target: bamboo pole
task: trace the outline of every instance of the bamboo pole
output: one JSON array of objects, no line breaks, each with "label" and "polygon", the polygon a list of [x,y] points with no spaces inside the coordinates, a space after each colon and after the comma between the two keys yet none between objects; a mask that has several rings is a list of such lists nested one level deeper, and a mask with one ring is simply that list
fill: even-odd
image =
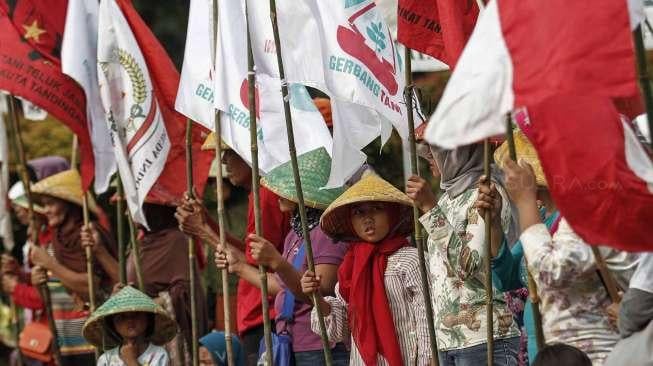
[{"label": "bamboo pole", "polygon": [[126,258],[126,250],[124,232],[124,218],[125,213],[124,204],[124,195],[122,182],[119,174],[117,174],[117,196],[116,209],[117,229],[118,251],[119,273],[119,279],[121,284],[126,285],[127,283]]},{"label": "bamboo pole", "polygon": [[[252,190],[254,207],[255,227],[255,232],[257,236],[262,236],[260,198],[260,182],[258,152],[257,127],[256,114],[255,81],[254,61],[253,58],[249,22],[247,20],[248,82],[248,100],[250,124],[250,137],[252,168]],[[260,283],[261,283],[262,307],[264,326],[264,342],[266,347],[265,360],[265,366],[273,366],[272,332],[269,311],[267,272],[265,266],[259,265],[258,267]],[[246,18],[247,16],[247,1],[246,3]]]},{"label": "bamboo pole", "polygon": [[145,292],[144,282],[142,272],[141,266],[140,251],[140,244],[136,235],[136,229],[131,213],[128,212],[127,215],[130,238],[130,242],[132,251],[132,257],[136,274],[138,287],[141,292]]},{"label": "bamboo pole", "polygon": [[[431,353],[431,358],[435,365],[439,365],[437,342],[434,320],[434,313],[432,304],[428,279],[428,274],[426,265],[423,233],[419,221],[420,214],[416,202],[413,206],[414,236],[418,254],[422,289],[424,296],[426,315],[428,322],[428,329],[430,341]],[[408,129],[410,153],[411,171],[412,175],[419,175],[418,163],[416,149],[413,97],[414,91],[414,87],[412,79],[412,68],[411,49],[405,46],[404,60],[405,58],[405,79],[406,85],[404,99],[406,100],[406,104],[408,115]]]},{"label": "bamboo pole", "polygon": [[[531,308],[534,322],[535,330],[537,351],[541,350],[545,345],[545,337],[543,332],[541,312],[540,313],[539,305],[540,299],[537,290],[537,286],[528,268],[528,264],[526,262],[527,285],[529,292],[529,297],[531,301]],[[506,139],[508,147],[510,159],[516,162],[517,160],[517,156],[513,133],[511,112],[509,112],[506,117]],[[524,259],[526,261],[525,256]]]},{"label": "bamboo pole", "polygon": [[[20,135],[20,129],[16,107],[16,99],[12,94],[9,98],[9,105],[10,119],[12,127],[12,138],[18,162],[18,169],[24,186],[28,204],[29,219],[31,230],[31,245],[35,247],[38,246],[39,237],[33,205],[34,202],[31,190],[31,186],[27,171],[25,154],[22,139]],[[58,341],[57,329],[53,316],[51,294],[46,282],[38,287],[43,301],[50,330],[53,336],[52,347],[53,359],[56,366],[63,366]]]},{"label": "bamboo pole", "polygon": [[[189,269],[190,291],[191,313],[191,326],[192,342],[191,347],[192,351],[191,356],[193,366],[199,366],[199,355],[197,313],[197,301],[195,269],[195,241],[193,237],[189,235],[188,240],[188,259]],[[186,166],[187,188],[189,196],[194,198],[193,170],[192,157],[192,121],[188,118],[186,126],[186,134],[185,138],[186,150]]]},{"label": "bamboo pole", "polygon": [[619,293],[619,288],[614,277],[610,271],[604,259],[597,246],[591,245],[591,248],[596,262],[597,268],[599,275],[604,287],[610,298],[613,303],[617,303],[621,302],[621,296]]},{"label": "bamboo pole", "polygon": [[[315,268],[313,250],[307,221],[306,210],[298,164],[294,133],[292,125],[292,117],[290,107],[288,84],[285,78],[285,73],[281,53],[281,45],[276,13],[276,0],[270,0],[270,14],[276,50],[276,56],[281,83],[281,88],[284,110],[285,121],[290,155],[298,206],[306,252],[306,258],[308,270],[315,273]],[[328,337],[323,313],[319,303],[317,293],[313,292],[311,297],[318,315],[320,332],[325,360],[325,365],[330,366],[332,362],[331,346]]]},{"label": "bamboo pole", "polygon": [[633,32],[635,46],[637,66],[639,80],[646,107],[646,116],[649,128],[649,135],[652,136],[650,142],[652,148],[653,146],[653,119],[651,115],[653,112],[653,92],[651,88],[650,78],[648,73],[646,52],[643,39],[642,27],[640,24]]},{"label": "bamboo pole", "polygon": [[[223,250],[226,249],[225,211],[224,202],[224,193],[222,184],[223,180],[223,174],[221,165],[222,151],[221,124],[221,117],[220,112],[215,110],[215,139],[216,143],[215,152],[215,157],[218,161],[219,166],[216,175],[216,181],[217,209],[220,245]],[[227,268],[223,268],[220,272],[222,285],[222,289],[224,313],[224,329],[227,357],[227,365],[232,366],[236,366],[235,361],[232,336],[231,323],[231,305],[229,289],[229,276]],[[218,24],[218,5],[217,0],[213,0],[213,44],[217,46]],[[214,47],[213,60],[213,66],[215,66],[217,55],[217,47]]]},{"label": "bamboo pole", "polygon": [[[484,259],[485,271],[486,308],[487,328],[487,365],[492,366],[493,364],[494,341],[493,308],[493,285],[492,281],[491,252],[492,214],[491,210],[486,210],[484,219],[485,223],[485,237],[486,243]],[[488,182],[490,182],[491,170],[491,154],[490,143],[487,138],[484,142],[484,174]]]}]

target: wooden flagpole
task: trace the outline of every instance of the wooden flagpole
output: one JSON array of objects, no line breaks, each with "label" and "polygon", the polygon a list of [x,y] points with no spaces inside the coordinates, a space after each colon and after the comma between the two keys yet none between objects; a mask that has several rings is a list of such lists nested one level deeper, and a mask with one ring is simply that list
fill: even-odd
[{"label": "wooden flagpole", "polygon": [[[491,254],[492,211],[490,210],[486,210],[484,219],[485,223],[485,237],[486,243],[484,259],[485,271],[486,309],[487,331],[487,366],[493,366],[494,338],[493,313],[493,285],[492,281]],[[489,139],[484,140],[484,174],[489,183],[491,180],[491,152]]]},{"label": "wooden flagpole", "polygon": [[[281,44],[278,26],[276,10],[276,0],[270,0],[270,15],[273,31],[278,68],[281,81],[281,88],[289,149],[296,193],[306,252],[306,258],[308,270],[315,273],[315,268],[313,250],[307,221],[306,210],[298,164],[294,133],[292,125],[292,117],[290,107],[288,84],[285,78],[285,74],[281,52]],[[326,330],[326,327],[322,310],[319,305],[317,293],[313,292],[312,297],[313,303],[318,315],[320,332],[325,360],[325,365],[329,366],[332,365],[331,347]]]},{"label": "wooden flagpole", "polygon": [[[646,115],[649,128],[650,143],[653,148],[653,118],[651,115],[653,112],[653,92],[651,88],[650,78],[648,72],[646,52],[643,37],[642,25],[639,25],[633,32],[635,46],[637,67],[640,85],[644,98],[646,109]],[[647,20],[646,24],[650,26]]]},{"label": "wooden flagpole", "polygon": [[[545,346],[545,337],[543,332],[541,312],[540,313],[539,305],[540,299],[537,290],[537,286],[526,264],[527,281],[527,285],[529,292],[529,297],[531,301],[531,307],[534,323],[536,339],[536,343],[538,352]],[[509,111],[506,117],[506,139],[508,147],[510,159],[517,162],[517,156],[512,125],[512,117]]]},{"label": "wooden flagpole", "polygon": [[[223,175],[221,163],[222,153],[221,122],[221,117],[220,113],[217,109],[215,112],[215,157],[219,164],[216,175],[217,210],[220,246],[224,249],[227,245],[226,241],[225,220],[224,193],[222,184],[223,180]],[[233,347],[231,324],[231,305],[229,289],[229,277],[228,270],[225,268],[220,271],[222,286],[224,321],[224,329],[227,357],[227,365],[234,366],[235,362]],[[213,0],[213,44],[217,46],[218,21],[218,5],[217,0]],[[217,47],[214,47],[213,62],[213,66],[215,66]]]},{"label": "wooden flagpole", "polygon": [[137,279],[137,283],[138,287],[141,292],[145,292],[142,270],[141,269],[140,248],[140,244],[137,237],[136,232],[136,227],[130,212],[128,212],[127,217],[129,229],[131,249],[133,253],[132,252],[132,257],[134,264]]},{"label": "wooden flagpole", "polygon": [[[22,139],[20,135],[20,129],[16,107],[16,99],[12,94],[9,98],[9,109],[12,128],[12,138],[18,163],[18,168],[25,191],[28,202],[28,207],[29,219],[31,230],[31,241],[33,246],[37,247],[39,238],[33,205],[33,198],[31,190],[31,186],[27,171],[25,154]],[[47,283],[38,286],[45,307],[48,324],[53,336],[52,345],[51,344],[54,362],[58,366],[63,366],[59,346],[56,326],[53,315],[51,296]]]},{"label": "wooden flagpole", "polygon": [[[255,232],[257,236],[262,236],[260,198],[260,181],[258,153],[255,87],[255,79],[254,62],[252,50],[249,22],[247,20],[248,80],[248,99],[250,126],[250,137],[252,168],[252,190],[254,207],[255,227]],[[264,266],[260,265],[258,267],[261,285],[262,303],[262,309],[264,324],[264,342],[266,347],[265,360],[265,366],[273,366],[272,330],[269,312],[268,291],[267,272]],[[247,17],[247,3],[246,1],[246,19]]]},{"label": "wooden flagpole", "polygon": [[[430,341],[432,364],[439,365],[437,342],[435,327],[433,322],[434,316],[433,308],[432,304],[424,251],[424,240],[421,225],[419,221],[420,214],[417,204],[413,203],[414,235],[416,246],[418,251],[419,265],[422,289],[424,296],[426,315],[428,322],[428,329]],[[414,92],[414,87],[412,79],[412,68],[411,49],[405,46],[405,51],[404,55],[405,63],[405,79],[406,85],[404,93],[404,97],[408,114],[408,129],[410,153],[411,171],[412,175],[419,175],[418,163],[416,149],[413,96]]]},{"label": "wooden flagpole", "polygon": [[[188,240],[188,257],[189,269],[190,291],[191,313],[192,351],[191,356],[193,366],[199,366],[199,354],[197,314],[197,302],[195,267],[195,241],[193,237],[189,235]],[[187,190],[190,196],[194,198],[193,168],[192,159],[192,121],[188,118],[186,126],[186,134],[185,138],[186,148],[186,164]]]},{"label": "wooden flagpole", "polygon": [[125,215],[124,202],[124,195],[122,182],[119,174],[118,173],[116,178],[117,186],[116,217],[117,221],[116,225],[117,229],[118,251],[119,273],[119,279],[121,284],[125,285],[127,284],[126,263],[126,251],[124,231],[124,220],[123,216]]}]

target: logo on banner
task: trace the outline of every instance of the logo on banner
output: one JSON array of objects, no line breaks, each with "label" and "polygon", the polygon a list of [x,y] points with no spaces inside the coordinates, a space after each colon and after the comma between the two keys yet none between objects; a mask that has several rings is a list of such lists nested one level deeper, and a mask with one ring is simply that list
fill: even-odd
[{"label": "logo on banner", "polygon": [[[388,30],[375,8],[376,4],[372,2],[350,16],[346,26],[340,25],[337,30],[337,41],[343,51],[367,67],[378,81],[387,91],[389,95],[394,96],[398,91],[398,84],[396,80],[397,69],[394,44]],[[362,1],[345,1],[345,9],[360,4]],[[378,92],[378,86],[370,87],[376,96]],[[361,79],[369,87],[370,81]]]}]

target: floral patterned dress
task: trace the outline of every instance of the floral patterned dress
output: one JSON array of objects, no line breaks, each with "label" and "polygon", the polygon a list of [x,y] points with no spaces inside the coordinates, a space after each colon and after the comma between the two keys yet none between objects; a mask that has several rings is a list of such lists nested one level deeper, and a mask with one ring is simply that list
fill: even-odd
[{"label": "floral patterned dress", "polygon": [[[547,344],[560,342],[572,345],[587,353],[595,365],[601,365],[619,339],[619,332],[608,321],[606,308],[612,303],[597,272],[596,262],[591,247],[575,234],[563,217],[553,238],[544,224],[533,225],[524,231],[520,238],[529,269],[537,285],[541,303],[540,308],[543,318],[543,329]],[[600,246],[600,251],[617,282],[623,289],[627,288],[629,280],[637,266],[640,254],[623,252]]]},{"label": "floral patterned dress", "polygon": [[[483,257],[485,250],[485,224],[473,206],[478,194],[477,189],[470,189],[452,199],[445,193],[440,199],[437,206],[422,216],[420,220],[428,234],[429,271],[431,276],[431,294],[435,315],[436,335],[439,349],[445,351],[472,347],[487,342],[486,331],[487,326],[486,313],[485,267]],[[494,339],[518,337],[520,332],[505,301],[504,294],[495,289],[493,297],[494,301]],[[511,222],[510,204],[504,204],[501,214],[502,226],[506,232]],[[505,203],[509,202],[503,188],[497,187]]]}]

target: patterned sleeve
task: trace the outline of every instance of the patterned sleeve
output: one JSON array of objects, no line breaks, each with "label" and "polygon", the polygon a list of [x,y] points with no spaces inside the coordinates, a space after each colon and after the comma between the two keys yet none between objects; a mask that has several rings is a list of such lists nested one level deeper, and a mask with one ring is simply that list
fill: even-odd
[{"label": "patterned sleeve", "polygon": [[[336,291],[337,297],[324,296],[324,300],[331,306],[331,313],[324,317],[327,335],[330,341],[334,343],[344,342],[348,340],[350,336],[350,332],[348,327],[347,306],[343,299],[339,297],[338,288],[336,284]],[[311,330],[316,334],[320,334],[319,318],[318,317],[317,309],[314,306],[311,312]]]},{"label": "patterned sleeve", "polygon": [[[485,280],[483,255],[485,251],[485,224],[473,204],[476,200],[478,193],[477,189],[465,191],[462,197],[456,198],[454,206],[449,210],[465,210],[466,219],[461,227],[456,227],[449,220],[439,205],[424,215],[420,220],[428,233],[430,241],[436,242],[441,246],[446,245],[447,264],[455,275],[461,280],[465,281],[473,277]],[[503,189],[499,187],[499,191],[503,199],[503,206],[501,214],[502,226],[506,233],[511,221],[511,214],[509,202]]]},{"label": "patterned sleeve", "polygon": [[593,254],[590,246],[584,243],[572,230],[563,218],[556,233],[553,238],[544,224],[537,224],[530,227],[523,232],[520,238],[528,264],[529,269],[539,287],[561,288],[569,286],[577,277],[595,270],[595,264]]},{"label": "patterned sleeve", "polygon": [[[421,283],[421,274],[419,270],[418,254],[415,250],[410,252],[410,257],[409,264],[406,268],[405,277],[406,285],[409,295],[409,308],[414,310],[414,317],[417,327],[417,365],[426,366],[430,364],[431,349],[430,344],[430,338],[428,328],[428,322],[433,320],[427,318],[425,306],[425,295]],[[426,265],[428,269],[428,263]]]}]

